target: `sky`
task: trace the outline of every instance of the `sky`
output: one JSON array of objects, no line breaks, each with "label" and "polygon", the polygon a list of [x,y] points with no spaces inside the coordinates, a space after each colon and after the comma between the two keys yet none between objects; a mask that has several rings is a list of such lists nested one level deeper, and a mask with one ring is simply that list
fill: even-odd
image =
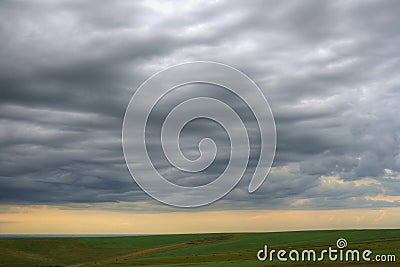
[{"label": "sky", "polygon": [[[400,2],[395,0],[303,1],[114,1],[100,3],[96,1],[0,1],[0,233],[143,233],[294,230],[299,229],[382,228],[398,227],[400,215],[400,77],[398,73],[400,67]],[[121,135],[123,118],[130,99],[136,90],[147,78],[169,66],[196,60],[215,61],[235,67],[253,79],[267,98],[275,119],[277,138],[276,155],[268,178],[257,192],[249,194],[247,190],[258,151],[251,151],[249,168],[236,188],[221,200],[201,208],[187,209],[169,207],[152,199],[139,188],[130,175],[123,156]],[[183,152],[196,156],[198,139],[212,137],[220,150],[212,167],[201,173],[188,175],[172,168],[161,154],[159,141],[153,136],[149,151],[153,164],[173,182],[187,186],[206,184],[216,178],[227,165],[229,143],[223,130],[214,123],[201,119],[189,124],[182,132]],[[252,116],[246,108],[227,93],[204,85],[180,90],[159,105],[150,119],[151,127],[158,129],[171,105],[195,95],[208,95],[230,103],[243,118],[248,120],[250,138],[257,143]]]}]

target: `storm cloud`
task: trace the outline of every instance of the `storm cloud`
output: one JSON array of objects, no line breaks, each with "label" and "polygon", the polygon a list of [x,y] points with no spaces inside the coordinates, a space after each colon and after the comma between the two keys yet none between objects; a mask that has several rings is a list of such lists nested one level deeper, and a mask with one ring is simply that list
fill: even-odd
[{"label": "storm cloud", "polygon": [[[82,1],[1,1],[0,9],[0,203],[40,203],[149,202],[157,210],[157,203],[149,197],[132,181],[124,160],[121,145],[121,129],[125,110],[136,88],[151,75],[171,65],[194,60],[209,60],[228,64],[248,74],[263,91],[275,117],[278,138],[276,156],[269,178],[257,192],[248,195],[247,188],[251,174],[251,169],[234,191],[209,208],[236,209],[324,209],[399,206],[400,180],[400,78],[399,74],[400,64],[400,2],[396,1],[258,1],[242,2],[220,1],[186,1],[182,3],[163,1],[118,1],[112,2]],[[173,170],[159,152],[155,141],[150,152],[155,165],[173,180],[184,185],[199,185],[217,176],[227,163],[226,136],[221,128],[207,121],[199,121],[187,126],[182,136],[187,153],[196,152],[197,141],[209,133],[222,148],[213,168],[204,173],[188,176]],[[243,111],[244,118],[252,119],[251,115],[227,94],[200,88],[202,94],[210,93],[215,98],[220,97]],[[155,112],[152,122],[161,123],[168,107],[168,103]],[[183,95],[174,98],[178,103]]]}]

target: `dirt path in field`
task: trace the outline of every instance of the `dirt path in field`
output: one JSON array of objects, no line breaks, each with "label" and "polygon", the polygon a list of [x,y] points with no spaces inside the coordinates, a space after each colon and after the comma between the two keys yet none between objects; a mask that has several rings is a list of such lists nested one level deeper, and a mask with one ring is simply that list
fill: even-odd
[{"label": "dirt path in field", "polygon": [[[169,250],[185,247],[186,243],[181,243],[183,244],[177,244],[166,246],[144,249],[120,256],[113,257],[109,259],[104,259],[100,261],[95,263],[96,264],[104,264],[113,262],[117,262],[121,261],[126,260],[129,258],[136,257],[151,253],[163,252]],[[82,264],[68,265],[68,267],[76,267],[95,264],[93,263],[80,263]]]},{"label": "dirt path in field", "polygon": [[213,237],[213,236],[195,240],[184,243],[182,243],[171,245],[146,249],[145,249],[131,253],[118,257],[117,256],[118,260],[119,258],[124,260],[133,257],[141,256],[145,254],[164,252],[164,251],[193,246],[205,244],[217,243],[231,240],[235,239],[239,237],[239,234],[228,234],[226,235]]},{"label": "dirt path in field", "polygon": [[176,249],[207,244],[211,244],[223,242],[233,240],[238,238],[243,234],[225,234],[227,235],[205,237],[200,239],[194,240],[188,242],[158,247],[148,248],[149,249],[144,249],[130,253],[119,256],[113,257],[108,259],[104,259],[95,263],[92,262],[76,264],[67,266],[71,267],[77,267],[89,265],[99,265],[101,266],[107,264],[111,264],[116,263],[132,258],[142,256],[146,254],[158,253]]},{"label": "dirt path in field", "polygon": [[125,260],[129,258],[141,256],[146,254],[163,252],[166,251],[175,249],[180,248],[186,247],[188,246],[184,243],[180,243],[182,244],[177,244],[159,247],[152,248],[146,249],[127,254],[122,256],[116,257],[116,259],[121,260]]}]

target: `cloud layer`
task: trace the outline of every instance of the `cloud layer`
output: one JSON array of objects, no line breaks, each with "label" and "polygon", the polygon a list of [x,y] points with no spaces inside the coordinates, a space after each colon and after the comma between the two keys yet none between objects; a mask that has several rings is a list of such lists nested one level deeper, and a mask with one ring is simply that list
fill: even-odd
[{"label": "cloud layer", "polygon": [[[212,60],[232,65],[253,78],[266,95],[275,117],[278,137],[276,158],[269,178],[259,191],[251,195],[246,192],[251,172],[232,193],[211,208],[326,209],[399,206],[400,178],[400,87],[400,34],[398,30],[400,7],[399,1],[369,1],[253,1],[249,3],[221,1],[209,2],[187,1],[183,4],[161,1],[119,1],[100,4],[96,1],[32,1],[28,2],[2,1],[0,7],[0,202],[5,203],[51,203],[140,202],[156,203],[141,191],[132,180],[124,162],[121,145],[121,128],[125,109],[134,91],[146,78],[170,65],[193,60]],[[202,184],[217,176],[226,164],[226,136],[218,126],[207,121],[197,121],[182,133],[186,151],[196,151],[196,140],[210,133],[222,149],[214,166],[205,173],[188,177],[173,171],[155,147],[151,154],[157,166],[172,179],[184,185]],[[209,93],[235,105],[251,120],[251,116],[231,96],[203,88],[201,94]],[[152,120],[156,126],[169,104],[167,100]],[[184,99],[185,95],[176,94],[175,100]]]}]

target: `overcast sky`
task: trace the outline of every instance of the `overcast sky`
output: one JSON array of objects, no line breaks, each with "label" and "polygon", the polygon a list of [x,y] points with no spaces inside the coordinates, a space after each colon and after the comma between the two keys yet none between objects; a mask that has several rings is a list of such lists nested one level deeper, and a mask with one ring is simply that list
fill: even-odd
[{"label": "overcast sky", "polygon": [[[141,210],[139,203],[147,209],[160,210],[166,208],[142,192],[131,178],[123,157],[121,142],[122,121],[128,102],[138,86],[153,74],[171,65],[194,60],[209,60],[228,64],[244,72],[258,84],[268,100],[275,118],[278,140],[275,160],[269,178],[257,192],[250,194],[246,191],[250,179],[248,173],[236,189],[220,201],[202,209],[322,209],[399,207],[400,197],[400,30],[400,1],[319,1],[181,1],[110,1],[106,2],[90,1],[0,1],[0,200],[2,204],[60,204],[118,202],[131,203],[132,209]],[[197,185],[212,180],[228,161],[222,147],[213,168],[202,174],[187,176],[163,169],[175,182],[187,185]],[[216,124],[201,120],[186,128],[183,137],[196,140],[210,134],[224,148],[225,132]],[[189,90],[209,94],[229,102],[234,100],[209,87]],[[160,147],[150,151],[155,166],[165,168],[165,159],[159,156]],[[196,149],[195,142],[188,142],[186,149]],[[161,113],[169,105],[167,100],[156,114]],[[162,115],[151,120],[154,125],[161,121]],[[178,102],[187,96],[173,98]]]}]

